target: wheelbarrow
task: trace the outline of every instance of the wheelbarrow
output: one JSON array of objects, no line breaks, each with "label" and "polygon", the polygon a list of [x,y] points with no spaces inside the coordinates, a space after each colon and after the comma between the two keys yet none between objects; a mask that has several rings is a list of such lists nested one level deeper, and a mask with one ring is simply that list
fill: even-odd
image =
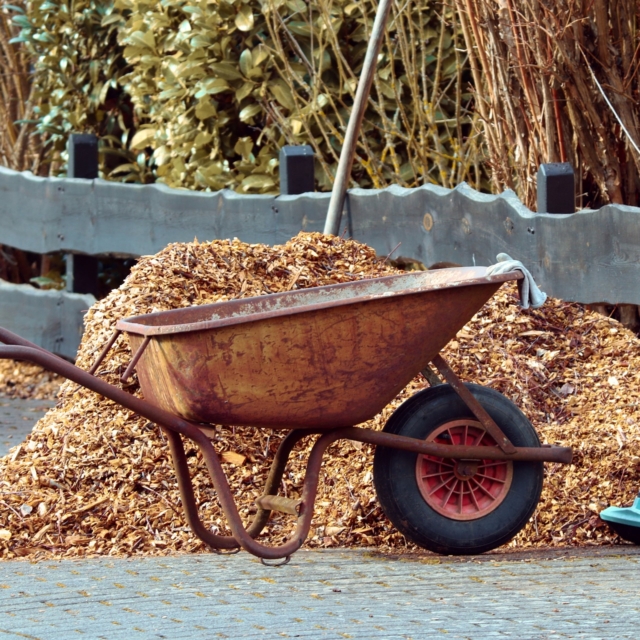
[{"label": "wheelbarrow", "polygon": [[[473,554],[490,550],[510,540],[527,522],[536,507],[542,487],[543,462],[570,463],[571,448],[541,445],[532,424],[512,402],[492,389],[461,382],[439,352],[504,282],[521,278],[520,271],[488,276],[485,267],[462,267],[358,281],[143,315],[119,320],[114,333],[89,371],[83,370],[4,329],[0,329],[0,357],[34,362],[110,399],[158,425],[167,435],[187,521],[194,533],[215,551],[243,549],[265,560],[287,559],[302,545],[310,529],[323,455],[330,445],[341,438],[376,445],[373,468],[375,488],[384,513],[404,536],[423,547],[444,554]],[[289,431],[276,452],[253,522],[247,528],[242,522],[218,456],[208,436],[213,425],[245,426]],[[183,445],[185,437],[199,446],[232,536],[215,535],[200,520]],[[139,399],[95,376],[103,359],[122,331],[127,335],[133,355],[122,377],[124,382],[136,371],[145,400]],[[300,499],[277,495],[287,461],[295,445],[305,437],[316,436],[309,456]],[[356,426],[372,418],[422,370],[433,385],[415,394],[397,409],[381,432]],[[284,544],[269,547],[256,540],[274,510],[296,517],[295,531]]]}]

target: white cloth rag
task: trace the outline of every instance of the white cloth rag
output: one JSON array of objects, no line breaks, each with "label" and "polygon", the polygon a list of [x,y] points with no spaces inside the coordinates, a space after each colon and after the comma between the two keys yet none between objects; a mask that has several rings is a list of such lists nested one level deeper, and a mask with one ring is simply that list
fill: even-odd
[{"label": "white cloth rag", "polygon": [[513,259],[505,253],[499,253],[496,258],[498,263],[487,267],[487,275],[494,275],[507,273],[516,270],[523,272],[524,278],[518,282],[522,308],[526,309],[530,307],[535,308],[541,307],[547,299],[546,293],[542,292],[536,284],[531,274],[525,266],[519,261]]}]

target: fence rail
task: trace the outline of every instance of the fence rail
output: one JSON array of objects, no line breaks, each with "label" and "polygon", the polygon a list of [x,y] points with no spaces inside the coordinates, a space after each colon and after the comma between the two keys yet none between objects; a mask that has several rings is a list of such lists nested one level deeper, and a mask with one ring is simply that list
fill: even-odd
[{"label": "fence rail", "polygon": [[[569,214],[532,213],[509,191],[497,196],[482,194],[463,184],[452,190],[430,185],[408,190],[394,186],[381,190],[350,189],[342,222],[352,237],[373,246],[379,254],[385,255],[400,243],[395,255],[418,259],[426,264],[443,261],[482,265],[494,263],[497,253],[505,252],[525,263],[546,293],[566,300],[587,303],[640,303],[640,209],[619,205]],[[0,167],[0,244],[39,253],[59,251],[97,255],[136,256],[155,253],[170,242],[238,237],[242,241],[280,244],[302,230],[322,231],[330,197],[329,193],[309,193],[290,196],[244,195],[229,191],[206,193],[171,189],[159,184],[147,185],[118,184],[98,179],[41,178]],[[4,291],[0,291],[3,322],[10,323],[12,313],[19,329],[20,318],[35,313],[32,291],[25,291],[23,304],[12,298],[12,310],[5,310],[9,303]]]}]

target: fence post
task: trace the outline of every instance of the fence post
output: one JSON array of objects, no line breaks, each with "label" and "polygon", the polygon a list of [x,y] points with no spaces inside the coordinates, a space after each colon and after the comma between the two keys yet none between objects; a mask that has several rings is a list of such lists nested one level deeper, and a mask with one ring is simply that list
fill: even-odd
[{"label": "fence post", "polygon": [[[70,134],[68,141],[68,168],[67,175],[71,178],[94,179],[98,177],[98,138],[92,134]],[[93,256],[84,254],[65,254],[67,280],[66,285],[66,291],[84,294],[91,294],[97,297],[98,291],[98,259]]]},{"label": "fence post", "polygon": [[575,179],[573,167],[570,163],[548,163],[540,165],[537,175],[537,213],[575,213]]},{"label": "fence post", "polygon": [[90,179],[94,179],[98,177],[98,138],[93,134],[70,134],[67,147],[68,153],[68,177]]},{"label": "fence post", "polygon": [[314,153],[312,147],[308,145],[288,145],[280,148],[279,159],[280,181],[280,191],[281,195],[292,195],[315,191],[314,168]]}]

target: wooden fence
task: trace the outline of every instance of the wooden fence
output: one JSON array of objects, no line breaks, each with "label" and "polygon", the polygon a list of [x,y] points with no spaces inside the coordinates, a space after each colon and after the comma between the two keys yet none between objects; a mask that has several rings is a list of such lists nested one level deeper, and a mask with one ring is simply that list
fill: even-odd
[{"label": "wooden fence", "polygon": [[[414,189],[392,187],[382,190],[351,189],[346,202],[343,226],[351,236],[374,247],[379,254],[386,255],[399,245],[393,255],[417,259],[428,265],[442,260],[469,265],[492,265],[497,254],[504,251],[525,264],[546,293],[567,300],[588,303],[640,303],[640,209],[618,205],[570,214],[537,214],[526,208],[511,191],[495,196],[479,193],[464,184],[451,191],[431,184]],[[237,237],[245,242],[282,243],[302,230],[322,231],[330,193],[309,193],[292,196],[244,195],[229,191],[206,193],[171,189],[161,185],[133,185],[94,180],[37,177],[0,168],[0,244],[39,253],[64,252],[93,255],[137,256],[155,253],[170,242]],[[0,291],[0,318],[5,327],[19,333],[26,317],[40,317],[44,326],[51,316],[42,309],[58,302],[23,284],[21,298]],[[51,338],[52,327],[41,326],[42,339],[34,326],[31,339],[70,358],[76,353],[78,326],[70,333],[60,325],[58,338]],[[66,300],[67,293],[58,293],[59,299]]]}]

